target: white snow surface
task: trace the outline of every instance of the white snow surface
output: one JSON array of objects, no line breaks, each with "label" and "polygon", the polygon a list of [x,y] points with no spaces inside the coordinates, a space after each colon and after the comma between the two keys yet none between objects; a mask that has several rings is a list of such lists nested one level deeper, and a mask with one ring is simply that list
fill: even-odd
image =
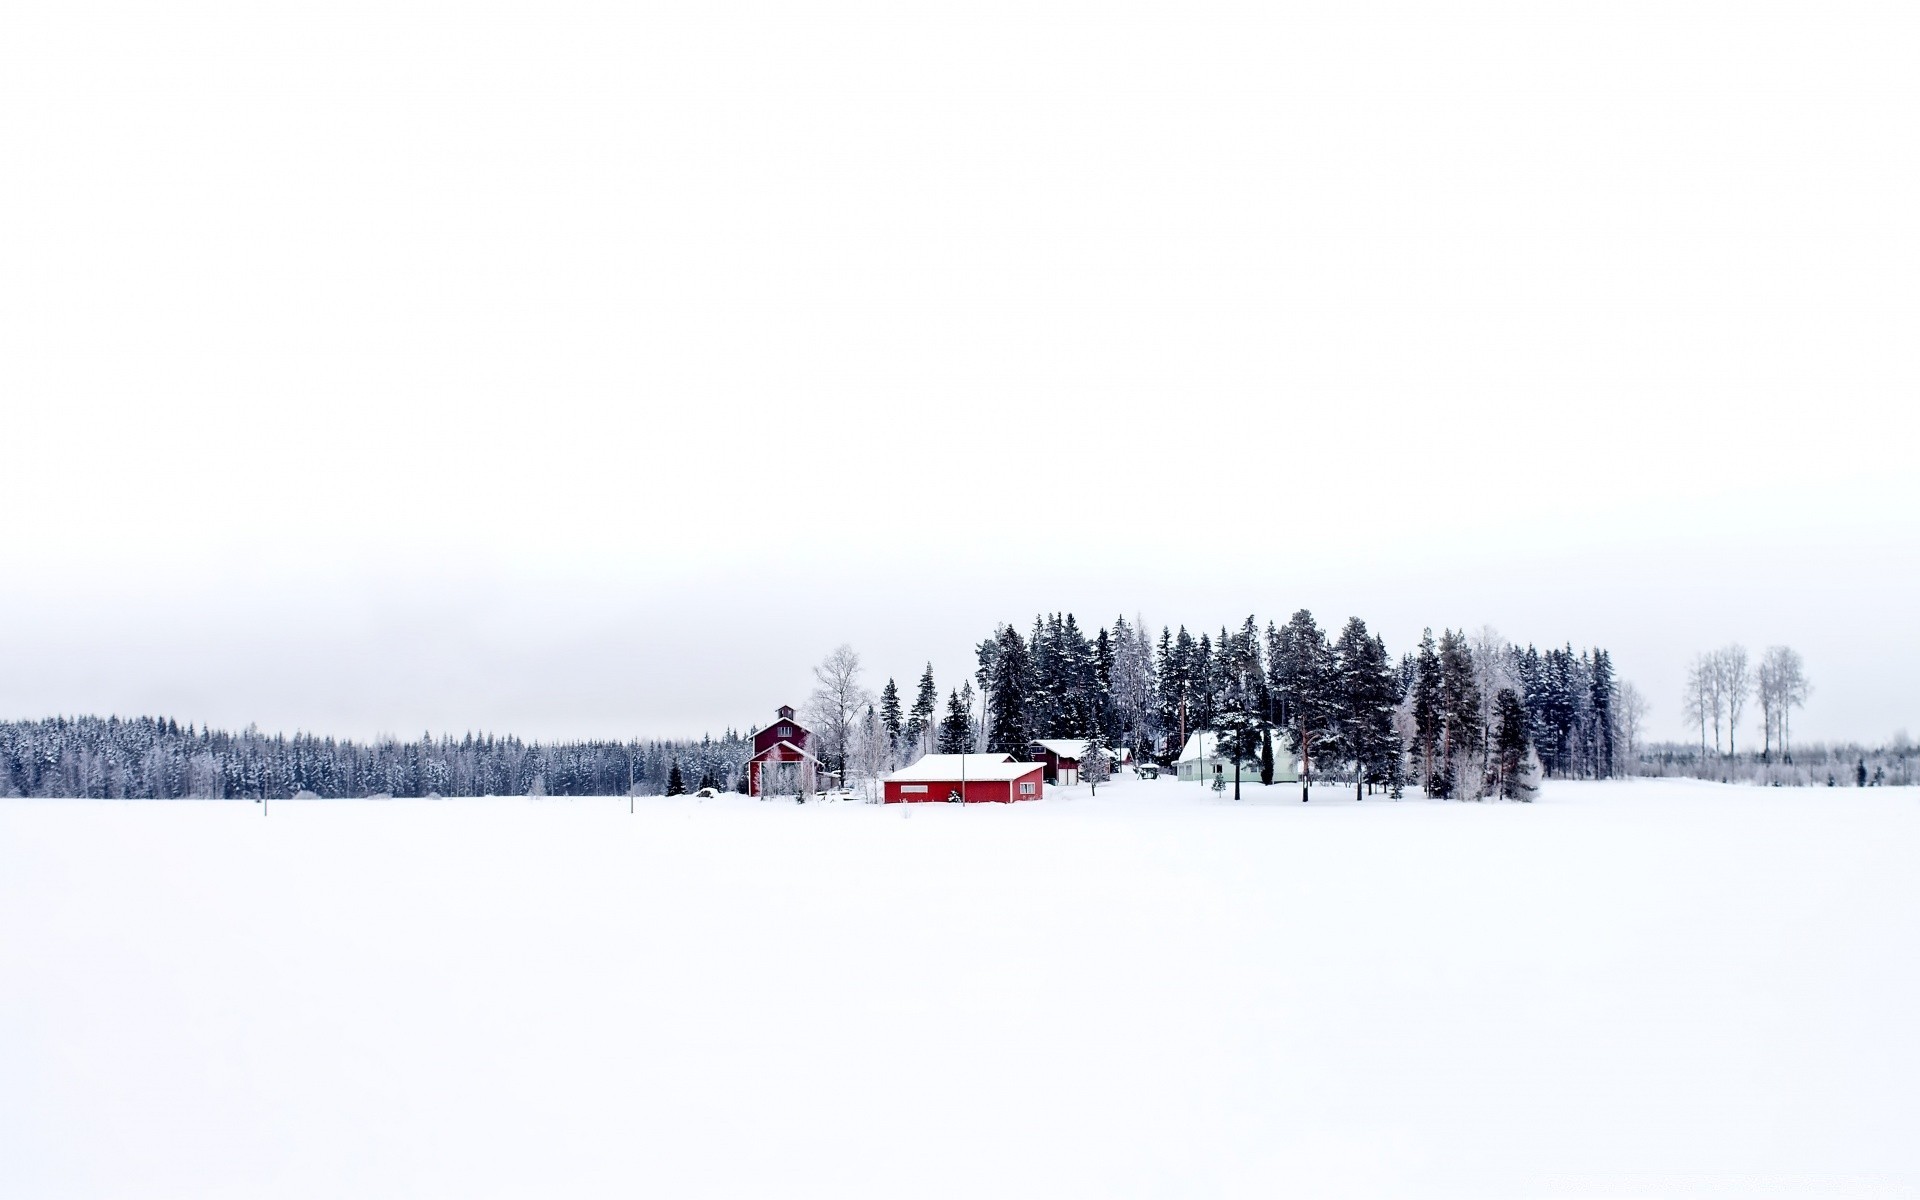
[{"label": "white snow surface", "polygon": [[1679,782],[1548,784],[1535,806],[1371,800],[1254,785],[1241,803],[1165,778],[1055,789],[1037,804],[902,806],[640,799],[401,801],[210,802],[0,801],[0,1194],[9,1197],[1283,1197],[1913,1196],[1920,1193],[1920,794],[1913,790],[1770,790]]}]

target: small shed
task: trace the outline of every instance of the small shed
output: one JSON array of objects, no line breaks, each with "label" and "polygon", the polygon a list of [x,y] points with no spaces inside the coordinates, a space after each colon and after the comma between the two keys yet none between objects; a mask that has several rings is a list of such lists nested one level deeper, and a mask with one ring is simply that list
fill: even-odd
[{"label": "small shed", "polygon": [[1008,802],[1039,799],[1044,794],[1043,764],[1017,762],[1007,754],[930,754],[888,776],[883,784],[884,803],[943,802]]}]

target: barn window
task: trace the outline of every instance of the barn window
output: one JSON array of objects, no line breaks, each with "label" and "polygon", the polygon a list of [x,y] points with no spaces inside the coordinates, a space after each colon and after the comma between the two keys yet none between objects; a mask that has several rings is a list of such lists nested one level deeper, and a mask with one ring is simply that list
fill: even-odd
[{"label": "barn window", "polygon": [[783,738],[792,737],[792,727],[783,725],[778,729],[778,736]]},{"label": "barn window", "polygon": [[899,790],[904,794],[926,794],[928,790],[927,786],[923,784],[918,785],[914,784],[902,784]]},{"label": "barn window", "polygon": [[1031,795],[1035,794],[1036,786],[1033,782],[1022,782],[1020,785],[1020,794],[1025,795]]}]

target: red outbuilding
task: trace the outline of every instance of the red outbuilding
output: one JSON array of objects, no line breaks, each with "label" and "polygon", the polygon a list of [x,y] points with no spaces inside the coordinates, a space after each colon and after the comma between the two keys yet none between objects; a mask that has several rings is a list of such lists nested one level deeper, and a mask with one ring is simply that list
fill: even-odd
[{"label": "red outbuilding", "polygon": [[814,735],[797,723],[792,707],[782,705],[777,711],[777,721],[753,734],[754,752],[746,764],[748,793],[757,796],[762,794],[764,782],[778,782],[778,786],[787,786],[789,781],[782,776],[790,776],[791,786],[798,790],[810,790],[823,783],[824,764],[808,750]]},{"label": "red outbuilding", "polygon": [[1040,799],[1044,791],[1043,764],[1017,762],[1008,754],[930,754],[892,774],[884,782],[885,803],[937,802],[1006,802]]}]

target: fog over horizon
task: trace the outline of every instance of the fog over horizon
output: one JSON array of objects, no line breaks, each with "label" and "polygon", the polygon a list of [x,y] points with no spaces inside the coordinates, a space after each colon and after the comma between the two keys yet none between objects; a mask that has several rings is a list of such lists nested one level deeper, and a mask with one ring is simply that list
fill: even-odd
[{"label": "fog over horizon", "polygon": [[1649,739],[1688,741],[1680,690],[1691,657],[1730,642],[1799,649],[1815,691],[1792,721],[1795,742],[1920,735],[1920,338],[1920,15],[1864,4],[1581,8],[971,6],[963,11],[736,5],[522,6],[462,14],[406,3],[358,10],[25,9],[0,18],[0,500],[10,520],[0,568],[0,719],[95,713],[360,737],[488,730],[541,739],[719,734],[806,700],[810,666],[843,641],[908,692],[930,659],[942,691],[972,677],[976,641],[1048,610],[1206,631],[1310,608],[1327,628],[1358,614],[1400,655],[1426,628],[1492,626],[1519,644],[1602,646],[1650,702]]}]

